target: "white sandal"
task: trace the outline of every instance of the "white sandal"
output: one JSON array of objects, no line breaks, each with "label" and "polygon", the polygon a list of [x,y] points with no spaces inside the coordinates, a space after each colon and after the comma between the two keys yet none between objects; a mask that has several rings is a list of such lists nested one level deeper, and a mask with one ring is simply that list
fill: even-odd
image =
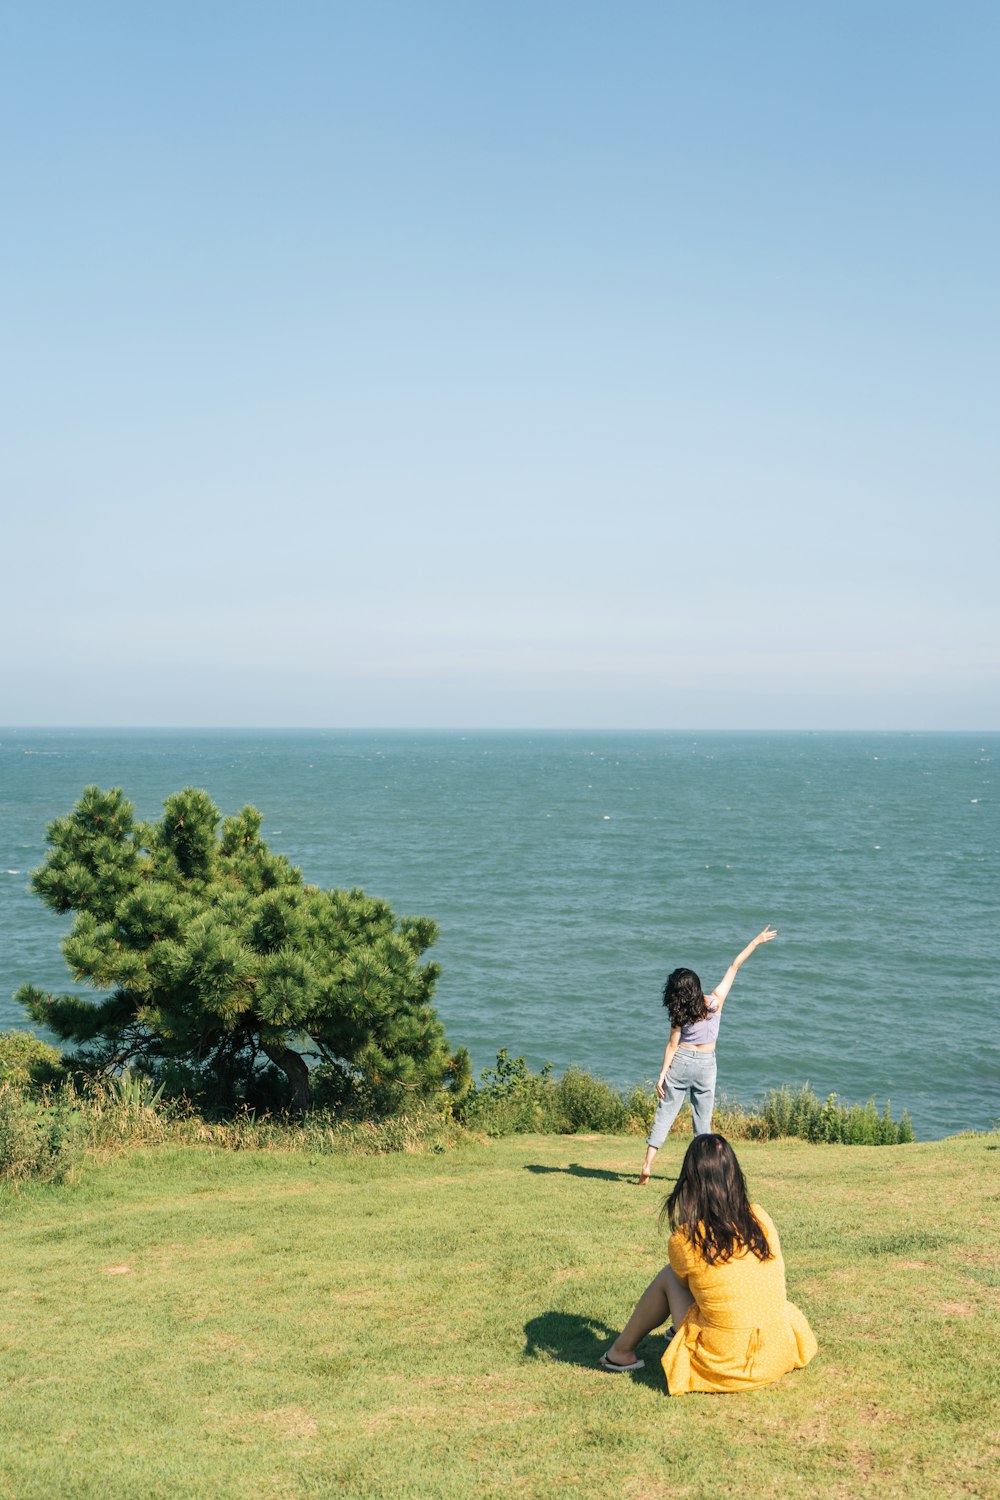
[{"label": "white sandal", "polygon": [[638,1359],[629,1364],[620,1364],[610,1359],[606,1351],[599,1359],[599,1363],[602,1368],[613,1373],[631,1373],[643,1369],[645,1365],[643,1360]]}]

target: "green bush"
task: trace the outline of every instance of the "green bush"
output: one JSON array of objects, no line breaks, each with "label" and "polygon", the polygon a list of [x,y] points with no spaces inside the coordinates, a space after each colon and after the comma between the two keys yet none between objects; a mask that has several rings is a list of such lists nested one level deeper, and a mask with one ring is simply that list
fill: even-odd
[{"label": "green bush", "polygon": [[491,1136],[500,1136],[545,1130],[545,1120],[551,1118],[554,1086],[551,1080],[551,1065],[546,1064],[538,1074],[532,1073],[522,1056],[512,1059],[505,1048],[498,1052],[495,1067],[482,1072],[479,1084],[473,1082],[456,1110],[457,1117],[468,1127]]},{"label": "green bush", "polygon": [[60,1082],[66,1077],[66,1068],[60,1052],[28,1031],[13,1030],[0,1033],[0,1083],[7,1082],[24,1091],[37,1092]]},{"label": "green bush", "polygon": [[[747,1110],[737,1102],[723,1095],[716,1100],[712,1125],[713,1130],[733,1141],[759,1141],[769,1139],[771,1134],[768,1124],[759,1113]],[[683,1121],[683,1127],[688,1133],[691,1129],[690,1114],[686,1105],[679,1119]]]},{"label": "green bush", "polygon": [[534,1074],[521,1056],[511,1059],[506,1049],[499,1050],[494,1068],[484,1070],[479,1084],[472,1083],[454,1112],[467,1127],[495,1137],[528,1132],[555,1133],[637,1133],[648,1130],[654,1105],[648,1092],[635,1088],[626,1096],[578,1068],[569,1068],[559,1080],[553,1080],[551,1063]]},{"label": "green bush", "polygon": [[633,1131],[634,1123],[627,1101],[606,1083],[576,1068],[569,1068],[555,1086],[554,1095],[556,1106],[562,1118],[561,1128],[569,1133],[592,1132],[621,1134]]},{"label": "green bush", "polygon": [[7,1081],[0,1085],[0,1178],[16,1185],[28,1180],[62,1182],[81,1158],[83,1147],[82,1122],[70,1089],[50,1097],[34,1098]]},{"label": "green bush", "polygon": [[[431,1100],[395,1101],[392,1109],[358,1073],[325,1067],[313,1094],[323,1105],[296,1119],[242,1105],[223,1118],[207,1118],[199,1110],[200,1101],[171,1094],[166,1080],[128,1072],[67,1081],[60,1089],[29,1090],[33,1058],[48,1066],[52,1050],[32,1037],[15,1042],[11,1051],[29,1085],[0,1081],[0,1177],[16,1183],[29,1179],[62,1180],[88,1147],[101,1153],[160,1143],[201,1144],[223,1149],[365,1154],[450,1150],[473,1132],[499,1137],[524,1132],[646,1134],[657,1103],[652,1088],[636,1086],[625,1094],[574,1066],[555,1080],[550,1064],[533,1073],[522,1057],[500,1050],[494,1065],[473,1082],[467,1053],[456,1053],[451,1084]],[[813,1142],[873,1145],[906,1143],[915,1139],[908,1113],[894,1121],[889,1103],[880,1115],[872,1099],[863,1105],[844,1105],[832,1094],[820,1102],[808,1086],[786,1087],[772,1089],[757,1110],[720,1097],[713,1116],[713,1128],[733,1140],[764,1140],[796,1136]],[[671,1129],[675,1136],[690,1137],[691,1111],[685,1104]]]},{"label": "green bush", "polygon": [[647,1135],[653,1122],[657,1101],[655,1093],[650,1086],[634,1085],[623,1097],[633,1124],[631,1128],[636,1133]]},{"label": "green bush", "polygon": [[879,1115],[873,1098],[863,1105],[844,1105],[833,1092],[822,1103],[807,1084],[794,1089],[785,1085],[767,1092],[759,1115],[767,1131],[765,1138],[797,1137],[818,1143],[835,1143],[857,1145],[909,1144],[915,1139],[909,1115],[905,1110],[899,1122],[893,1121],[888,1100],[883,1114]]},{"label": "green bush", "polygon": [[[468,1127],[494,1137],[527,1132],[645,1134],[650,1126],[657,1101],[652,1089],[637,1086],[625,1094],[577,1068],[569,1068],[559,1080],[552,1079],[551,1064],[534,1074],[521,1056],[513,1058],[502,1048],[494,1067],[483,1071],[479,1084],[471,1083],[462,1101],[454,1103],[454,1116]],[[796,1087],[785,1085],[769,1091],[759,1109],[747,1108],[722,1096],[716,1103],[712,1128],[733,1140],[764,1140],[795,1136],[812,1142],[866,1145],[899,1144],[914,1141],[913,1125],[905,1110],[899,1122],[893,1120],[889,1103],[880,1116],[872,1099],[863,1105],[844,1105],[834,1093],[821,1102],[807,1084]],[[690,1108],[685,1104],[671,1128],[671,1135],[691,1135]]]}]

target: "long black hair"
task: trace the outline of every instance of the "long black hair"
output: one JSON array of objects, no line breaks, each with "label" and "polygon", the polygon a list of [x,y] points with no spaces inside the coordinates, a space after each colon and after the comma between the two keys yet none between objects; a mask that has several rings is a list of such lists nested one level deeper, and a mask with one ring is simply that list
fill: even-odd
[{"label": "long black hair", "polygon": [[665,983],[663,991],[663,1004],[669,1011],[672,1026],[683,1026],[691,1022],[705,1019],[709,1013],[700,979],[694,971],[684,968],[677,968],[671,972]]},{"label": "long black hair", "polygon": [[750,1251],[761,1261],[774,1258],[764,1230],[751,1210],[744,1176],[731,1146],[720,1134],[705,1133],[695,1136],[688,1148],[676,1183],[664,1206],[661,1219],[668,1218],[671,1229],[683,1230],[693,1247],[709,1265],[722,1264],[743,1251]]}]

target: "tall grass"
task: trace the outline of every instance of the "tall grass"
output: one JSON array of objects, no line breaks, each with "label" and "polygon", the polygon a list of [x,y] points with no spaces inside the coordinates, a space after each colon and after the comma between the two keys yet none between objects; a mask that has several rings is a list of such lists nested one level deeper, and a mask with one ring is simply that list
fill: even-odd
[{"label": "tall grass", "polygon": [[[521,1057],[511,1059],[505,1048],[498,1053],[495,1068],[484,1070],[480,1082],[469,1089],[457,1112],[462,1122],[472,1129],[497,1137],[528,1132],[569,1133],[647,1134],[656,1104],[653,1089],[636,1087],[624,1093],[574,1067],[556,1080],[549,1065],[534,1074]],[[786,1085],[769,1091],[760,1107],[752,1108],[724,1098],[717,1101],[712,1126],[721,1133],[735,1140],[762,1140],[795,1137],[818,1143],[873,1145],[902,1144],[915,1140],[911,1122],[906,1110],[899,1121],[893,1121],[889,1102],[880,1115],[873,1099],[862,1105],[843,1104],[834,1093],[821,1102],[806,1084],[794,1088]],[[691,1133],[690,1109],[685,1105],[672,1128],[672,1133]]]},{"label": "tall grass", "polygon": [[301,1152],[310,1155],[375,1155],[448,1150],[470,1134],[444,1108],[428,1107],[375,1120],[344,1120],[320,1110],[299,1122],[280,1117],[259,1117],[245,1109],[226,1121],[206,1120],[184,1101],[164,1099],[148,1080],[126,1074],[121,1077],[95,1079],[81,1089],[70,1082],[57,1091],[42,1091],[37,1097],[8,1083],[0,1084],[0,1179],[16,1186],[28,1181],[65,1181],[88,1153],[105,1160],[133,1147],[199,1145],[227,1151]]},{"label": "tall grass", "polygon": [[61,1091],[51,1097],[34,1098],[14,1085],[7,1082],[0,1084],[0,1178],[17,1186],[28,1180],[60,1182],[66,1180],[82,1157],[86,1142],[84,1122],[69,1091]]},{"label": "tall grass", "polygon": [[636,1134],[648,1131],[656,1102],[649,1093],[638,1088],[624,1095],[600,1080],[572,1066],[557,1080],[548,1064],[535,1074],[520,1056],[512,1059],[505,1048],[500,1050],[494,1067],[483,1071],[479,1084],[473,1084],[454,1113],[467,1128],[494,1137],[533,1132],[555,1134],[590,1132],[614,1134]]},{"label": "tall grass", "polygon": [[101,1079],[89,1084],[80,1104],[87,1126],[87,1144],[106,1154],[125,1144],[205,1145],[227,1150],[302,1151],[314,1155],[337,1154],[376,1155],[425,1150],[440,1151],[454,1144],[463,1132],[443,1107],[430,1105],[378,1119],[364,1120],[344,1119],[327,1110],[317,1110],[301,1120],[257,1114],[244,1108],[225,1121],[206,1120],[185,1100],[163,1098],[148,1080],[125,1076],[120,1079]]},{"label": "tall grass", "polygon": [[[534,1073],[523,1060],[504,1051],[458,1101],[444,1092],[438,1099],[403,1112],[375,1118],[346,1118],[330,1110],[316,1110],[301,1121],[243,1110],[224,1121],[206,1120],[184,1098],[170,1098],[147,1077],[130,1073],[36,1088],[8,1081],[0,1083],[0,1178],[17,1184],[31,1179],[57,1181],[69,1177],[87,1149],[105,1157],[128,1147],[160,1144],[205,1145],[226,1150],[302,1151],[316,1156],[335,1154],[376,1155],[447,1150],[471,1136],[503,1137],[527,1133],[566,1135],[587,1133],[645,1136],[656,1105],[653,1090],[636,1087],[625,1093],[575,1067],[556,1079],[548,1066]],[[899,1145],[915,1139],[908,1114],[894,1121],[888,1102],[880,1114],[873,1100],[864,1105],[840,1103],[835,1094],[820,1102],[807,1085],[771,1089],[758,1109],[721,1098],[716,1105],[713,1127],[733,1140],[763,1141],[794,1136],[815,1143],[859,1145]],[[685,1105],[673,1127],[673,1133],[687,1135],[691,1129],[690,1109]]]},{"label": "tall grass", "polygon": [[886,1102],[884,1112],[879,1114],[873,1098],[863,1105],[844,1105],[833,1092],[822,1103],[806,1084],[794,1089],[786,1086],[768,1091],[759,1114],[768,1127],[767,1138],[796,1137],[814,1142],[859,1145],[889,1145],[910,1143],[915,1139],[911,1120],[905,1109],[898,1123],[892,1119],[890,1101]]}]

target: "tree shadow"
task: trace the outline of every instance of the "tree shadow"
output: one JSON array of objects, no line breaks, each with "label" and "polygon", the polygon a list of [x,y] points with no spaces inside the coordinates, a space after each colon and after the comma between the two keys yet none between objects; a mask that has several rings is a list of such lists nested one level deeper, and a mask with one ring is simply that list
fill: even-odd
[{"label": "tree shadow", "polygon": [[[557,1362],[574,1364],[591,1369],[604,1377],[608,1374],[599,1367],[598,1360],[614,1340],[619,1330],[612,1329],[599,1320],[561,1311],[549,1311],[529,1320],[524,1327],[526,1341],[525,1356],[531,1358],[547,1358]],[[653,1334],[644,1340],[639,1357],[645,1361],[645,1367],[633,1375],[610,1377],[635,1381],[667,1394],[660,1361],[667,1344],[666,1338]]]},{"label": "tree shadow", "polygon": [[[590,1168],[576,1162],[564,1167],[541,1164],[526,1164],[523,1169],[536,1174],[548,1174],[557,1173],[616,1182],[636,1183],[638,1172],[619,1172],[603,1169]],[[661,1182],[665,1185],[676,1181],[674,1177],[654,1177],[650,1179],[649,1186],[655,1188],[656,1183]]]}]

